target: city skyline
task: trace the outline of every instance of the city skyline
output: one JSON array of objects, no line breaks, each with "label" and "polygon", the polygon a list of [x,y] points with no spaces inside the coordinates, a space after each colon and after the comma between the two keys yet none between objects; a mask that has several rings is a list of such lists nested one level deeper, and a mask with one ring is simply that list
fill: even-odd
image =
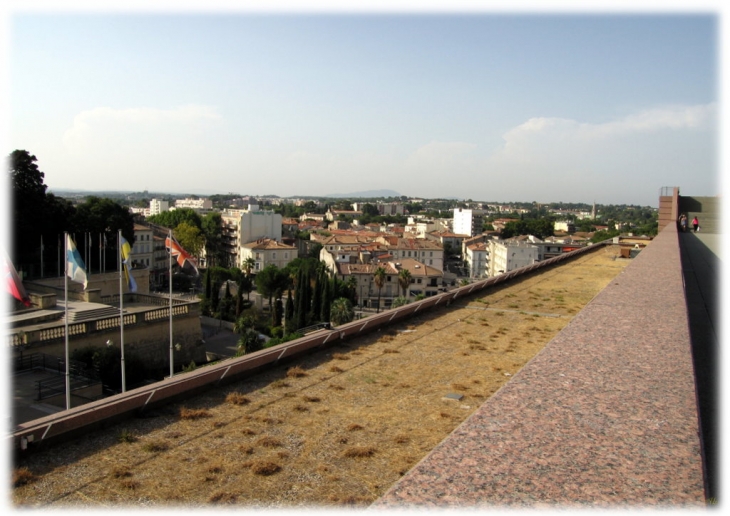
[{"label": "city skyline", "polygon": [[11,14],[8,56],[10,149],[24,149],[35,155],[49,189],[118,190],[209,194],[235,192],[253,195],[316,196],[386,188],[411,197],[487,200],[657,205],[659,188],[673,185],[692,195],[719,195],[718,20],[714,13],[654,14],[567,13],[513,14],[495,12],[451,13],[226,12],[94,13],[35,11]]}]

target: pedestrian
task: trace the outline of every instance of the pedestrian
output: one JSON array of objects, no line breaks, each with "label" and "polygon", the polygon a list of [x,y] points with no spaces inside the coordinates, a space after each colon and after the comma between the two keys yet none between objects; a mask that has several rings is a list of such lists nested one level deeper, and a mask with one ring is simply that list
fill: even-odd
[{"label": "pedestrian", "polygon": [[680,217],[680,224],[681,230],[682,232],[686,232],[687,226],[687,218],[685,214],[682,214]]},{"label": "pedestrian", "polygon": [[698,230],[699,226],[699,221],[696,215],[693,219],[692,223],[695,234]]}]

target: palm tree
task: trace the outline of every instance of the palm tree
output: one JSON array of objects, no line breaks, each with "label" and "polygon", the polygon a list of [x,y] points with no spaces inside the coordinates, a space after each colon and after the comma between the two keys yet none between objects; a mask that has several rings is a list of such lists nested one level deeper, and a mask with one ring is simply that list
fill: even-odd
[{"label": "palm tree", "polygon": [[381,265],[374,271],[374,282],[378,290],[378,302],[377,309],[376,313],[379,313],[380,303],[381,290],[384,285],[386,277],[386,271]]},{"label": "palm tree", "polygon": [[243,263],[243,268],[246,273],[246,276],[249,277],[251,276],[251,272],[254,268],[256,263],[253,257],[250,256],[244,260]]},{"label": "palm tree", "polygon": [[411,280],[411,275],[410,271],[406,269],[403,269],[399,271],[398,280],[399,284],[403,291],[403,297],[407,299],[407,289],[410,284]]},{"label": "palm tree", "polygon": [[358,280],[355,276],[351,275],[347,279],[345,284],[349,294],[349,298],[353,303],[358,300],[361,305],[361,300],[357,299],[357,293]]},{"label": "palm tree", "polygon": [[352,321],[354,317],[354,312],[352,304],[349,299],[343,297],[337,299],[332,303],[330,313],[330,320],[336,325],[340,325]]}]

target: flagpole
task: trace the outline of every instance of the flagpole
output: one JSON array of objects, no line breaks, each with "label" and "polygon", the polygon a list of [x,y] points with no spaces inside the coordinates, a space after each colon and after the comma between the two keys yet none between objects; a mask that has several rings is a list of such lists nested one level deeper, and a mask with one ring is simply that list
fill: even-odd
[{"label": "flagpole", "polygon": [[60,247],[61,249],[60,235],[57,247],[58,260],[57,263],[58,271],[58,275],[60,278],[61,258],[61,254]]},{"label": "flagpole", "polygon": [[102,237],[100,232],[99,237],[99,271],[100,275],[103,272],[102,267]]},{"label": "flagpole", "polygon": [[174,373],[173,339],[173,320],[172,297],[172,234],[170,229],[169,232],[168,240],[169,254],[169,321],[170,343],[169,351],[170,357],[170,378],[172,378]]},{"label": "flagpole", "polygon": [[[66,410],[70,410],[71,406],[70,381],[69,354],[69,340],[68,317],[68,272],[64,276],[65,308],[65,372],[66,400]],[[64,231],[64,243],[65,255],[68,256],[68,234]]]},{"label": "flagpole", "polygon": [[126,392],[125,360],[124,355],[124,332],[123,309],[123,270],[121,246],[122,229],[118,230],[118,245],[119,251],[118,255],[119,263],[119,278],[120,300],[120,327],[121,349],[121,365],[122,387],[122,392]]},{"label": "flagpole", "polygon": [[44,276],[44,264],[43,255],[44,249],[43,242],[43,238],[42,233],[40,237],[41,241],[41,247],[40,245],[41,253],[40,257],[41,265],[41,278],[45,277]]}]

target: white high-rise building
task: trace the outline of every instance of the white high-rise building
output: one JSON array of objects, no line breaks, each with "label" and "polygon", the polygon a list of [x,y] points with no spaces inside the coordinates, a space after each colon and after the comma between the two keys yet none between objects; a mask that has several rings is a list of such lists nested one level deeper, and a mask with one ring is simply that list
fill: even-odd
[{"label": "white high-rise building", "polygon": [[474,236],[482,233],[482,229],[485,210],[454,208],[453,223],[453,233]]},{"label": "white high-rise building", "polygon": [[155,198],[150,200],[150,215],[156,215],[169,210],[169,202],[160,200]]}]

